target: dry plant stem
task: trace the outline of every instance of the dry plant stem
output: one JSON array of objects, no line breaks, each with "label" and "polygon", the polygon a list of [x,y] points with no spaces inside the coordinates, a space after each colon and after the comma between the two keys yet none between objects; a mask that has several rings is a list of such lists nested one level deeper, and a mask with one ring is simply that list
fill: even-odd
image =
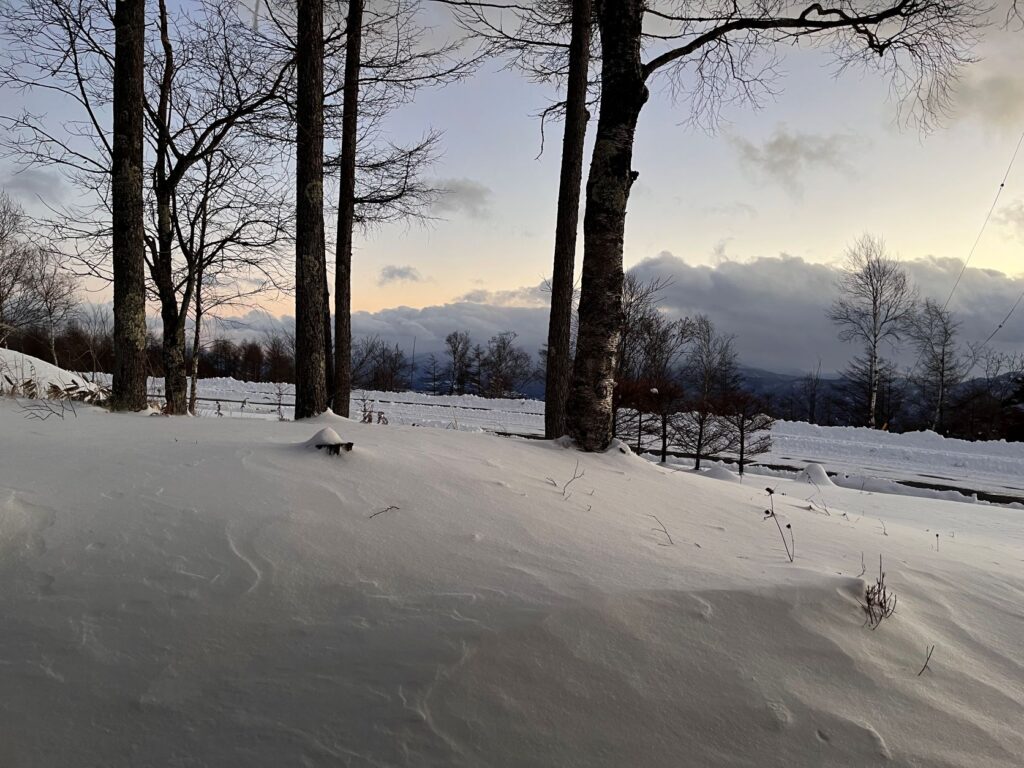
[{"label": "dry plant stem", "polygon": [[895,610],[897,600],[895,596],[888,593],[885,581],[885,575],[882,565],[882,558],[880,554],[879,561],[879,575],[874,585],[867,587],[865,594],[865,604],[862,606],[866,614],[866,623],[873,630],[877,628],[883,619],[891,617]]},{"label": "dry plant stem", "polygon": [[397,506],[391,505],[370,515],[367,519],[372,519],[377,516],[385,513],[391,511],[397,511],[401,509]]},{"label": "dry plant stem", "polygon": [[931,646],[927,648],[927,655],[924,664],[916,676],[921,677],[925,671],[929,669],[929,663],[933,653],[935,649],[935,645],[931,645]]},{"label": "dry plant stem", "polygon": [[585,475],[585,471],[580,471],[579,466],[579,460],[577,459],[572,478],[568,480],[562,489],[562,494],[564,498],[568,488],[571,484]]},{"label": "dry plant stem", "polygon": [[[785,534],[779,521],[775,513],[773,500],[774,490],[768,487],[766,490],[769,496],[771,508],[765,513],[775,521],[785,548],[787,556],[790,562],[794,562],[795,556],[795,539],[792,551],[789,544],[785,539]],[[792,530],[790,527],[791,536],[792,538]]]},{"label": "dry plant stem", "polygon": [[668,540],[667,544],[658,542],[660,546],[665,546],[674,545],[674,542],[671,536],[662,522],[656,515],[652,514],[648,514],[648,516],[653,518],[658,523],[659,527],[650,529],[653,531],[663,533]]}]

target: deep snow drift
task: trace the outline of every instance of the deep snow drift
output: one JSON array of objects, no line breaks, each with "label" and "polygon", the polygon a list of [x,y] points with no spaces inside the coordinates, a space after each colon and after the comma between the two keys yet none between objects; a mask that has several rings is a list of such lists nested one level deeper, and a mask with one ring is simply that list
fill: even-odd
[{"label": "deep snow drift", "polygon": [[[779,523],[792,525],[797,560],[790,564],[774,521],[765,521],[765,477],[732,483],[664,469],[620,451],[585,456],[551,443],[403,426],[360,425],[330,416],[308,423],[115,415],[83,406],[75,419],[26,420],[11,400],[0,400],[0,760],[3,766],[283,765],[534,766],[1019,766],[1024,749],[1024,513],[772,479]],[[865,627],[861,601],[882,556],[897,613],[873,631]],[[324,426],[355,442],[354,451],[331,457],[304,444]]]}]

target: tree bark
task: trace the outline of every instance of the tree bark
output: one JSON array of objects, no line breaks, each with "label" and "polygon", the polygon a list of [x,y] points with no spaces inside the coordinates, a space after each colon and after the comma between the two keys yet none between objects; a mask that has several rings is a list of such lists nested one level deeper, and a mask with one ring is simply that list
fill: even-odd
[{"label": "tree bark", "polygon": [[606,450],[611,439],[612,405],[617,349],[622,317],[623,249],[626,210],[630,189],[635,177],[631,165],[635,128],[647,95],[640,51],[644,2],[640,0],[601,3],[599,20],[602,42],[602,97],[594,150],[588,179],[584,229],[584,256],[573,385],[568,406],[569,432],[583,451]]},{"label": "tree bark", "polygon": [[143,192],[143,130],[145,2],[141,0],[117,0],[115,12],[115,52],[113,90],[112,202],[112,256],[114,291],[113,301],[115,362],[110,403],[113,410],[143,410],[146,406],[146,345]]},{"label": "tree bark", "polygon": [[326,270],[324,247],[323,193],[323,0],[297,0],[296,197],[296,381],[295,419],[307,418],[323,412],[327,407],[324,319]]},{"label": "tree bark", "polygon": [[872,346],[869,352],[869,387],[868,422],[867,426],[872,429],[876,428],[877,422],[877,407],[879,383],[877,344]]},{"label": "tree bark", "polygon": [[338,415],[348,416],[351,390],[351,270],[354,221],[355,187],[360,65],[362,44],[363,0],[349,0],[346,30],[346,53],[343,90],[343,106],[336,255],[335,292],[335,361],[333,407]]},{"label": "tree bark", "polygon": [[170,415],[182,415],[187,413],[187,373],[185,359],[185,330],[188,306],[191,302],[194,277],[187,280],[180,307],[174,281],[173,266],[173,231],[170,189],[164,180],[158,180],[156,193],[157,203],[157,252],[155,256],[153,272],[160,304],[163,336],[162,343],[166,413]]},{"label": "tree bark", "polygon": [[573,0],[566,106],[556,224],[545,378],[545,438],[556,439],[567,432],[567,407],[572,369],[571,344],[571,327],[573,304],[575,258],[585,140],[588,116],[586,107],[591,33],[591,0]]},{"label": "tree bark", "polygon": [[198,265],[194,305],[195,309],[192,358],[191,363],[191,377],[188,406],[188,412],[193,416],[197,416],[197,390],[200,355],[201,329],[203,314],[202,293],[203,265],[201,261]]}]

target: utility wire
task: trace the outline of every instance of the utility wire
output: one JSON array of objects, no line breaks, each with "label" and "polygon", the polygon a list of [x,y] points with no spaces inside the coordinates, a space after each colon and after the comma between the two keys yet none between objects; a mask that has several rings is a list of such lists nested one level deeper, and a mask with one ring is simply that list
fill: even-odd
[{"label": "utility wire", "polygon": [[[981,345],[983,349],[1009,321],[1016,310],[1024,300],[1024,290],[1022,292],[1003,319]],[[1023,132],[1019,140],[1009,167],[1001,185],[999,192],[1001,193],[1004,187],[1012,169],[1014,162],[1024,143],[1024,134]],[[988,215],[991,216],[991,210]],[[996,198],[998,201],[998,193]]]},{"label": "utility wire", "polygon": [[968,266],[975,253],[994,212],[1011,173],[1018,155],[1024,143],[1024,132],[1022,132],[1014,151],[1006,171],[987,214],[969,253],[943,306],[945,310],[957,289]]}]

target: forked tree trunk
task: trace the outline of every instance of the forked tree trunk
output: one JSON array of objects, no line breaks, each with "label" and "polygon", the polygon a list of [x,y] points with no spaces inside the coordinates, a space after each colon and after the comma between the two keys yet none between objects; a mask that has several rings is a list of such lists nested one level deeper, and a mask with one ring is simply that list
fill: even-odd
[{"label": "forked tree trunk", "polygon": [[346,52],[343,91],[343,106],[336,255],[335,290],[335,343],[333,409],[338,414],[348,417],[351,388],[351,272],[354,217],[360,62],[362,44],[363,0],[349,0],[346,28]]},{"label": "forked tree trunk", "polygon": [[588,178],[584,230],[584,255],[574,376],[568,409],[569,432],[583,451],[599,451],[607,449],[611,436],[614,377],[622,317],[623,249],[626,209],[630,189],[635,177],[631,165],[635,128],[647,94],[640,52],[644,0],[622,0],[602,3],[599,16],[602,45],[602,96],[593,157]]},{"label": "forked tree trunk", "polygon": [[545,378],[545,437],[552,440],[567,433],[566,411],[572,370],[571,341],[575,259],[585,138],[588,118],[586,107],[591,33],[591,0],[573,0],[566,106],[556,224]]},{"label": "forked tree trunk", "polygon": [[184,415],[187,411],[187,375],[185,359],[185,329],[188,305],[191,301],[191,281],[186,287],[179,307],[178,297],[174,282],[173,267],[173,238],[172,210],[169,188],[161,173],[157,185],[157,252],[153,271],[160,305],[162,325],[162,361],[164,369],[164,382],[166,413],[170,415]]},{"label": "forked tree trunk", "polygon": [[115,362],[110,403],[113,410],[143,410],[146,406],[146,347],[143,191],[143,131],[145,0],[117,0],[115,12],[115,42],[113,92],[112,202],[112,246]]},{"label": "forked tree trunk", "polygon": [[296,193],[296,372],[295,419],[313,417],[327,409],[327,399],[325,372],[325,337],[324,308],[325,270],[323,200],[323,0],[297,0]]}]

